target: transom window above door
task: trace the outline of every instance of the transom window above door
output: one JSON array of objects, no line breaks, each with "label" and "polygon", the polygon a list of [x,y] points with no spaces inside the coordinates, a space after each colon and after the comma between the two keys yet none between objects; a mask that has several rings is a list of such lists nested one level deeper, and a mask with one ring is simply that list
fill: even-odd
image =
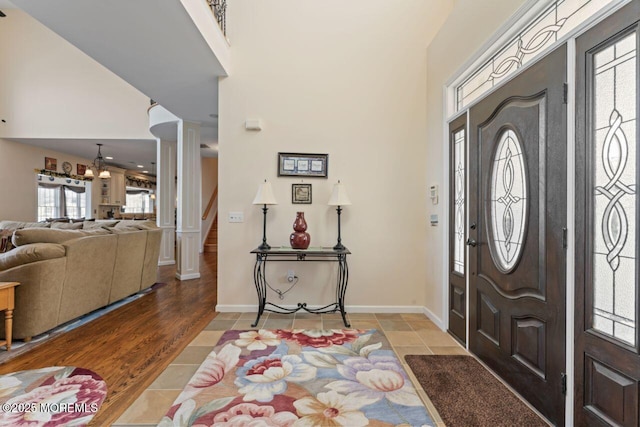
[{"label": "transom window above door", "polygon": [[[485,54],[477,58],[474,64],[465,71],[450,87],[453,92],[453,110],[450,114],[462,111],[496,86],[507,79],[524,65],[539,57],[544,52],[563,41],[580,26],[591,18],[614,6],[623,2],[623,0],[588,0],[584,1],[568,0],[555,0],[551,2],[538,1],[531,7],[532,15],[521,19],[516,25],[509,25],[503,36],[496,41],[491,49],[484,50]],[[534,8],[543,2],[548,4],[535,14]]]}]

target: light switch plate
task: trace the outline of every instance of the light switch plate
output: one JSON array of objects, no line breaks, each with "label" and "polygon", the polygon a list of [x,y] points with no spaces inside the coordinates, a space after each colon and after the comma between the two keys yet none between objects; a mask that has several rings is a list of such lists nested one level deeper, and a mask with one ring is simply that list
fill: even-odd
[{"label": "light switch plate", "polygon": [[228,222],[231,223],[240,223],[244,222],[244,213],[240,211],[238,212],[229,212],[228,217]]}]

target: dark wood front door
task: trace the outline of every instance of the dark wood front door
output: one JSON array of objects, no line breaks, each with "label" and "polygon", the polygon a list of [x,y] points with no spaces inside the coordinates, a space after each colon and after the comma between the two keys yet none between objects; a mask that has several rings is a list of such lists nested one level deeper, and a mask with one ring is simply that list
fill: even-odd
[{"label": "dark wood front door", "polygon": [[637,116],[640,109],[638,89],[640,84],[637,52],[640,45],[640,1],[635,0],[575,40],[577,69],[576,100],[576,268],[575,425],[640,426],[640,328],[639,279],[640,266],[638,251],[640,241],[637,188],[640,171],[640,157],[637,152],[640,129]]},{"label": "dark wood front door", "polygon": [[470,109],[469,142],[469,222],[476,229],[469,229],[469,348],[554,424],[564,425],[565,401],[563,391],[563,377],[565,370],[565,305],[566,301],[565,270],[566,257],[563,241],[566,218],[566,106],[565,102],[566,46],[561,46]]},{"label": "dark wood front door", "polygon": [[465,244],[466,238],[466,156],[467,140],[466,129],[467,115],[465,114],[449,123],[450,155],[450,178],[449,253],[449,332],[461,342],[466,343],[467,306],[466,299],[466,248]]}]

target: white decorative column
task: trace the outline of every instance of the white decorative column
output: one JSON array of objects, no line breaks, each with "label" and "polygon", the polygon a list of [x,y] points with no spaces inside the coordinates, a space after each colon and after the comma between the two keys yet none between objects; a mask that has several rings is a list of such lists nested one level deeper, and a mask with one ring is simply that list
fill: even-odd
[{"label": "white decorative column", "polygon": [[202,205],[201,198],[201,169],[200,146],[200,124],[181,120],[178,124],[177,159],[177,174],[178,178],[177,189],[178,202],[177,209],[177,262],[176,277],[180,280],[200,278],[199,263]]},{"label": "white decorative column", "polygon": [[157,184],[156,205],[157,223],[158,227],[162,229],[163,234],[159,259],[159,265],[172,265],[176,263],[175,254],[175,241],[176,223],[175,212],[176,186],[175,182],[176,172],[177,152],[176,154],[177,145],[175,141],[168,141],[157,138]]}]

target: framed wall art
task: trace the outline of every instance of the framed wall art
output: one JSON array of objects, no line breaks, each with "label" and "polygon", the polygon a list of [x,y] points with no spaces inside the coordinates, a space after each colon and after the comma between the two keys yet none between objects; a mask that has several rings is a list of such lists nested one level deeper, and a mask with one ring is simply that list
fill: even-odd
[{"label": "framed wall art", "polygon": [[45,157],[45,168],[43,169],[50,171],[57,171],[57,159],[49,157]]},{"label": "framed wall art", "polygon": [[328,178],[328,154],[313,154],[291,153],[278,153],[278,176],[295,176]]},{"label": "framed wall art", "polygon": [[292,204],[312,204],[312,184],[292,184]]}]

